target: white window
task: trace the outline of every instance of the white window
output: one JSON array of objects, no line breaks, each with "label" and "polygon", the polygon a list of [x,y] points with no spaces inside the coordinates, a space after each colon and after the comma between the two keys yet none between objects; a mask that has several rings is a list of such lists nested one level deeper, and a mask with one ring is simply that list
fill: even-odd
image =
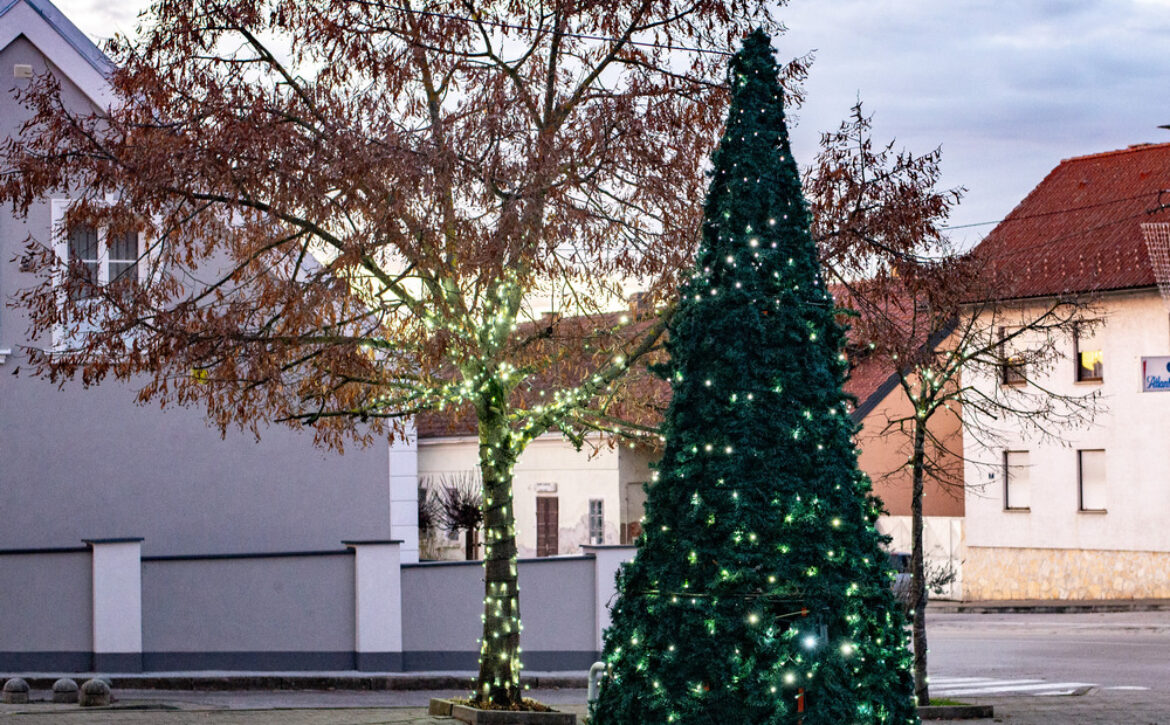
[{"label": "white window", "polygon": [[1105,450],[1078,450],[1078,459],[1079,510],[1083,511],[1102,512],[1106,511],[1106,487]]},{"label": "white window", "polygon": [[589,542],[593,545],[604,545],[604,501],[595,499],[589,501]]},{"label": "white window", "polygon": [[[128,280],[143,282],[146,265],[140,263],[144,256],[146,247],[144,234],[136,231],[114,234],[104,227],[78,225],[67,229],[63,220],[71,202],[65,199],[53,199],[51,205],[51,220],[54,249],[59,259],[65,264],[69,274],[79,276],[92,287],[88,289],[83,285],[72,290],[73,300],[92,297],[97,287]],[[69,344],[62,329],[54,333],[54,347],[59,349]],[[58,278],[58,284],[63,283],[63,278]]]},{"label": "white window", "polygon": [[1005,451],[1003,459],[1004,493],[1004,508],[1008,510],[1030,510],[1030,456],[1028,451]]}]

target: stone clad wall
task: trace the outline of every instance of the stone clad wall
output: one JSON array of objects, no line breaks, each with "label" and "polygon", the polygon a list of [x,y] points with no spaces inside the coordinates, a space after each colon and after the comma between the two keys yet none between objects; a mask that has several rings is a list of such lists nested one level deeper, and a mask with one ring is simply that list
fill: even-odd
[{"label": "stone clad wall", "polygon": [[988,547],[968,547],[963,567],[964,598],[969,601],[1015,599],[1119,599],[1170,598],[1170,552]]}]

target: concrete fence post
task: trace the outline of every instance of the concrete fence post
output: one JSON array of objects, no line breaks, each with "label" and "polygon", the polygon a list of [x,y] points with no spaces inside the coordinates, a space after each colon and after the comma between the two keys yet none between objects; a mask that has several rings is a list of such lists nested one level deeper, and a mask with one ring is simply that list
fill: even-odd
[{"label": "concrete fence post", "polygon": [[83,540],[92,551],[92,587],[93,669],[102,672],[142,672],[142,666],[141,537]]},{"label": "concrete fence post", "polygon": [[582,545],[582,549],[585,554],[594,557],[594,592],[595,630],[594,637],[598,657],[603,649],[603,635],[611,620],[610,609],[617,597],[615,577],[622,563],[633,560],[637,547],[616,545]]},{"label": "concrete fence post", "polygon": [[343,544],[354,551],[355,563],[355,650],[356,668],[361,671],[401,671],[403,666],[402,645],[402,599],[401,574],[402,542],[394,540],[377,541],[344,541]]}]

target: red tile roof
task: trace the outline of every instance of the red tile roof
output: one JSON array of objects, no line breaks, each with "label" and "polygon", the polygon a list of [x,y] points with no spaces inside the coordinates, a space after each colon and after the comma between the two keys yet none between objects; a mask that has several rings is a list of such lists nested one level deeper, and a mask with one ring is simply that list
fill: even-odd
[{"label": "red tile roof", "polygon": [[1002,297],[1018,298],[1139,288],[1156,284],[1140,225],[1152,221],[1170,221],[1170,143],[1133,146],[1127,149],[1065,159],[979,244],[975,253],[987,259],[993,268],[1003,273],[1006,288]]},{"label": "red tile roof", "polygon": [[897,382],[896,376],[884,365],[879,360],[867,356],[854,364],[844,387],[845,391],[857,398],[856,410],[861,412],[863,417],[892,391]]}]

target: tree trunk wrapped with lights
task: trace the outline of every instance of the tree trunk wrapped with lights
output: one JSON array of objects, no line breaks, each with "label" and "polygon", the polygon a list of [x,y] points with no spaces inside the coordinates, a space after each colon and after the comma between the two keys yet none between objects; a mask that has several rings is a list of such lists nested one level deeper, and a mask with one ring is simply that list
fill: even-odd
[{"label": "tree trunk wrapped with lights", "polygon": [[890,588],[891,578],[874,524],[881,509],[858,466],[843,384],[847,369],[843,331],[820,271],[796,164],[791,156],[776,65],[768,35],[756,30],[731,62],[732,105],[724,136],[714,157],[701,246],[693,276],[683,288],[667,346],[671,360],[660,369],[673,385],[673,398],[664,426],[667,448],[649,493],[639,555],[619,576],[620,593],[604,648],[609,674],[593,711],[594,721],[605,725],[716,722],[785,723],[917,722],[902,619]]}]

